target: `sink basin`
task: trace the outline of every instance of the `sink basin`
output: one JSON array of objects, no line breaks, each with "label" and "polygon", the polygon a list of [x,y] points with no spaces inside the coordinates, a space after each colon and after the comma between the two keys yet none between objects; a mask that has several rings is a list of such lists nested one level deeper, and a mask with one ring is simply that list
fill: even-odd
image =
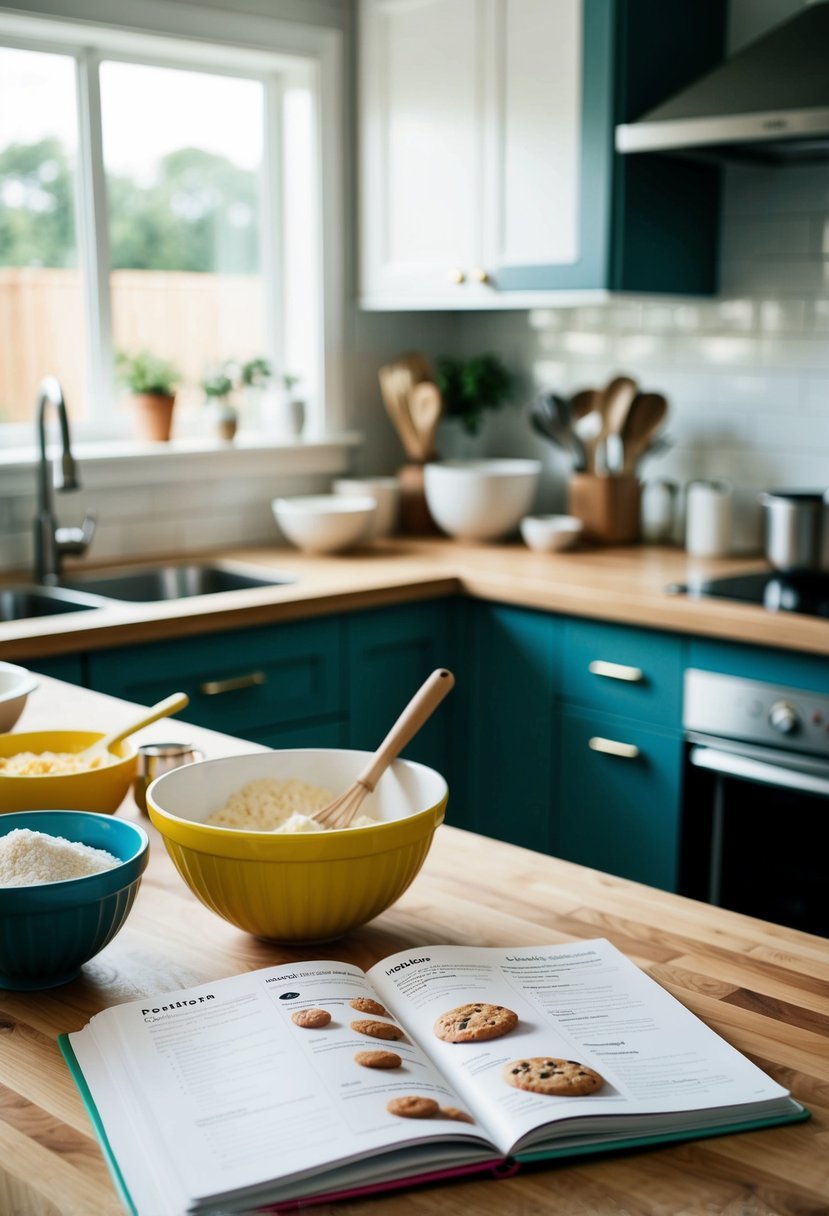
[{"label": "sink basin", "polygon": [[157,566],[81,577],[64,581],[63,586],[73,591],[81,591],[111,599],[135,602],[165,601],[253,588],[283,585],[294,581],[291,577],[280,575],[251,575],[212,565],[187,564],[183,565]]},{"label": "sink basin", "polygon": [[17,586],[0,588],[0,623],[78,611],[101,607],[100,602],[81,594],[71,594],[62,588],[41,586]]}]

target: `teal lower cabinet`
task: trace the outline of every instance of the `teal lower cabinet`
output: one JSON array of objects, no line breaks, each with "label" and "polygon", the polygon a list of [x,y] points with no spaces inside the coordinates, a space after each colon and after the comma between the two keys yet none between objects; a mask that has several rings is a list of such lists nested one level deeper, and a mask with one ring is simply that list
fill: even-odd
[{"label": "teal lower cabinet", "polygon": [[678,889],[681,802],[682,735],[640,722],[567,708],[562,713],[560,723],[560,857],[673,892]]},{"label": "teal lower cabinet", "polygon": [[16,661],[17,665],[25,667],[33,672],[38,673],[76,685],[84,685],[86,681],[84,666],[84,656],[79,654],[73,654],[62,656]]},{"label": "teal lower cabinet", "polygon": [[[455,613],[457,606],[454,601],[440,600],[370,610],[351,614],[344,618],[347,695],[348,746],[372,751],[377,748],[408,702],[432,671],[441,667],[456,668]],[[452,786],[450,743],[458,712],[457,693],[454,689],[403,752],[403,757],[426,764],[442,773]],[[458,823],[452,787],[447,818],[454,823]]]},{"label": "teal lower cabinet", "polygon": [[555,697],[560,665],[561,620],[545,613],[470,600],[464,607],[464,688],[459,702],[464,706],[464,727],[455,740],[456,781],[462,814],[454,821],[472,830],[543,852],[556,852],[557,828],[554,793],[556,760],[554,743]]},{"label": "teal lower cabinet", "polygon": [[88,657],[90,688],[149,706],[174,691],[185,691],[191,703],[180,715],[182,720],[271,746],[294,746],[300,737],[303,745],[326,745],[331,737],[341,743],[345,706],[345,691],[341,660],[341,618],[296,622],[90,653]]}]

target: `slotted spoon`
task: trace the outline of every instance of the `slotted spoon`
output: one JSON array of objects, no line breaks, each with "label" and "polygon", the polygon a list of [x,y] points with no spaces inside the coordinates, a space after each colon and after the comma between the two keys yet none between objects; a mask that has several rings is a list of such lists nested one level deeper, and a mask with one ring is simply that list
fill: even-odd
[{"label": "slotted spoon", "polygon": [[421,728],[454,685],[454,676],[447,669],[437,669],[426,680],[407,705],[369,762],[345,792],[310,817],[328,829],[345,828],[351,823],[367,795],[373,791],[380,777],[403,748]]}]

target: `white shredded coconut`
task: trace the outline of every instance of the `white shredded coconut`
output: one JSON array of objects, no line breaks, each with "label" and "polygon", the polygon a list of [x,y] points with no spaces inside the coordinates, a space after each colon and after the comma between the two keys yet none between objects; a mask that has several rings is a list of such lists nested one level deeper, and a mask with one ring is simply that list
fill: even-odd
[{"label": "white shredded coconut", "polygon": [[110,869],[120,864],[120,860],[107,851],[52,835],[27,829],[15,829],[0,838],[0,887],[13,887],[44,884],[82,877]]},{"label": "white shredded coconut", "polygon": [[[328,830],[310,816],[333,801],[334,795],[326,789],[295,779],[282,780],[263,778],[248,783],[240,790],[230,796],[224,806],[204,820],[209,825],[257,831],[268,831],[282,833],[304,833]],[[357,818],[348,826],[355,827],[369,826],[379,821],[363,814]]]}]

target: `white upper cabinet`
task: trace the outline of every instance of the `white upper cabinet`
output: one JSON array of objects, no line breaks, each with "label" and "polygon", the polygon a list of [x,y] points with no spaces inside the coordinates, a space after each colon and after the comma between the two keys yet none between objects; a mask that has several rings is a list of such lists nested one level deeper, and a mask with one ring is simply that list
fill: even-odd
[{"label": "white upper cabinet", "polygon": [[[614,123],[664,89],[666,55],[678,63],[678,75],[695,73],[717,56],[717,0],[699,0],[703,49],[695,51],[696,34],[684,31],[684,46],[662,0],[359,0],[360,303],[367,309],[524,307],[569,292],[621,290],[713,291],[717,184],[715,169],[623,160],[613,150]],[[676,232],[669,231],[676,202],[691,190],[700,201],[696,224],[680,215]],[[663,189],[664,175],[676,171],[675,187]],[[630,205],[649,200],[638,217]],[[659,77],[652,88],[643,74]]]}]

